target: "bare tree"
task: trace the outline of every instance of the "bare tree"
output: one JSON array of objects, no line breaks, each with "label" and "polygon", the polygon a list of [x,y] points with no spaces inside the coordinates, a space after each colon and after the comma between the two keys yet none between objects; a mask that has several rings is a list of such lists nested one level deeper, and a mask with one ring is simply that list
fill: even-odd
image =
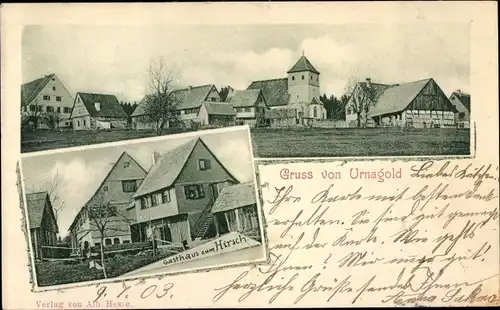
[{"label": "bare tree", "polygon": [[53,175],[52,175],[39,187],[34,186],[29,190],[32,192],[41,192],[43,191],[47,193],[51,202],[56,220],[57,222],[58,217],[65,206],[65,203],[60,194],[64,189],[64,184],[62,176],[58,169]]},{"label": "bare tree", "polygon": [[173,92],[175,83],[177,76],[167,65],[163,58],[160,58],[155,60],[151,60],[148,69],[149,82],[144,105],[144,115],[147,122],[153,124],[157,135],[162,133],[164,128],[170,126],[172,123],[177,122],[177,116],[175,108],[175,105],[178,101]]},{"label": "bare tree", "polygon": [[350,98],[346,108],[349,109],[349,108],[353,110],[357,117],[357,127],[361,127],[363,119],[363,126],[366,126],[369,111],[373,105],[375,100],[375,95],[376,93],[373,87],[361,87],[360,85],[354,77],[350,77],[345,88],[345,92]]},{"label": "bare tree", "polygon": [[56,129],[59,125],[59,124],[62,119],[60,114],[55,112],[47,112],[42,115],[41,120],[50,130]]},{"label": "bare tree", "polygon": [[21,129],[31,129],[36,130],[42,118],[43,114],[43,108],[40,104],[38,98],[36,98],[28,104],[21,107]]},{"label": "bare tree", "polygon": [[[123,210],[120,210],[116,204],[114,204],[110,201],[105,200],[102,194],[96,196],[88,206],[88,217],[90,221],[90,226],[89,230],[94,231],[98,231],[100,235],[100,251],[101,263],[104,277],[107,278],[104,248],[104,241],[107,232],[115,231],[129,233],[128,228],[132,221]],[[127,225],[112,225],[117,222],[120,224],[129,224]]]}]

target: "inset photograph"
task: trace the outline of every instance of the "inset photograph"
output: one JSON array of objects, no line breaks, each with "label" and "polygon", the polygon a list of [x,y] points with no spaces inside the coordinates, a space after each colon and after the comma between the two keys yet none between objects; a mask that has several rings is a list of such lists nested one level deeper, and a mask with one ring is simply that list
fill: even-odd
[{"label": "inset photograph", "polygon": [[169,273],[177,273],[261,262],[267,259],[262,217],[256,184],[249,128],[244,126],[124,142],[114,145],[104,145],[34,153],[22,156],[21,171],[29,237],[29,245],[34,271],[35,287],[59,287],[70,284],[100,281],[117,277],[126,278]]}]

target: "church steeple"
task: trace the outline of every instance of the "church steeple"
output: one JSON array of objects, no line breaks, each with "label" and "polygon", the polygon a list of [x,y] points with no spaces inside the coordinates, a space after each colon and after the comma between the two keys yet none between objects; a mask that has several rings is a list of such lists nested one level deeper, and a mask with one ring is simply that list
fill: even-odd
[{"label": "church steeple", "polygon": [[306,71],[312,72],[319,75],[320,74],[318,70],[316,70],[309,60],[308,60],[304,54],[304,51],[302,51],[302,55],[299,59],[291,69],[287,71],[287,73],[302,72],[308,72]]},{"label": "church steeple", "polygon": [[310,104],[314,98],[320,96],[320,89],[319,72],[304,55],[304,51],[302,51],[303,54],[291,69],[287,71],[288,75],[288,90],[290,97],[290,103],[297,103]]}]

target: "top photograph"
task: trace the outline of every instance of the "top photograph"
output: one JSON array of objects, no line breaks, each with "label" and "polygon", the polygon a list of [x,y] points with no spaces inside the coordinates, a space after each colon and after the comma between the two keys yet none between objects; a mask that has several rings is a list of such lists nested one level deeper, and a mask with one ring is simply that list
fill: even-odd
[{"label": "top photograph", "polygon": [[25,26],[22,36],[22,77],[20,109],[21,152],[25,153],[190,132],[223,127],[246,125],[250,128],[255,158],[393,157],[400,156],[471,156],[474,124],[471,114],[470,71],[470,24],[447,23],[389,24],[374,24],[324,25],[320,24],[250,25],[138,25],[131,26],[37,25]]}]

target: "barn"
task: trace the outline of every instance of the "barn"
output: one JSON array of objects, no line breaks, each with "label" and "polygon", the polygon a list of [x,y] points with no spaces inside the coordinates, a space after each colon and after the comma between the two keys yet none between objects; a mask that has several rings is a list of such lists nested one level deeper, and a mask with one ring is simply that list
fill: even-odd
[{"label": "barn", "polygon": [[441,89],[433,78],[426,79],[399,85],[394,85],[385,89],[369,112],[368,116],[374,120],[375,126],[380,127],[403,127],[426,128],[447,128],[455,127],[455,115],[458,111]]}]

